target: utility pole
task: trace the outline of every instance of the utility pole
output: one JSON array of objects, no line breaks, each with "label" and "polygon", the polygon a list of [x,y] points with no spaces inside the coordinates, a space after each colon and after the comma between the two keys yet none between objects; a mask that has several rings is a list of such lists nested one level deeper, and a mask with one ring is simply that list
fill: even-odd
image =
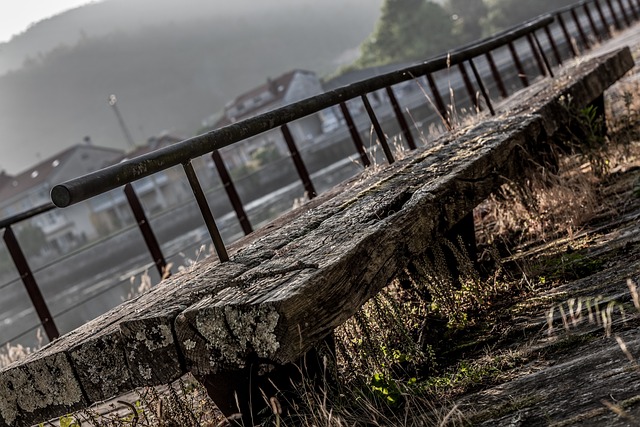
[{"label": "utility pole", "polygon": [[111,94],[108,101],[114,112],[121,128],[129,145],[132,149],[135,148],[135,144],[127,127],[121,115],[117,106],[117,99],[115,94]]}]

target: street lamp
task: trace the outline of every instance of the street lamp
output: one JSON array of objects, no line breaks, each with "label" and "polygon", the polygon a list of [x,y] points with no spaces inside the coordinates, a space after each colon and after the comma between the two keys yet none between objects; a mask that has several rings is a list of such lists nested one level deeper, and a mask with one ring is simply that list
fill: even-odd
[{"label": "street lamp", "polygon": [[117,98],[115,94],[111,94],[108,100],[109,104],[112,108],[116,116],[120,126],[125,136],[125,138],[132,149],[135,148],[135,144],[118,109],[117,104]]}]

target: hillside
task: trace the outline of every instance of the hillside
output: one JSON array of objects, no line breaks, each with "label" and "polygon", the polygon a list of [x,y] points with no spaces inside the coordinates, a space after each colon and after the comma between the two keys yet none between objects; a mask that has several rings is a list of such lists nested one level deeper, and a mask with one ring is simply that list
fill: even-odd
[{"label": "hillside", "polygon": [[324,2],[282,0],[276,5],[245,0],[229,3],[189,0],[179,3],[168,0],[107,0],[70,11],[32,26],[28,31],[0,46],[0,124],[3,134],[1,168],[14,173],[24,169],[37,160],[34,153],[44,157],[81,140],[88,135],[95,144],[124,148],[124,139],[106,99],[112,92],[118,96],[119,107],[136,141],[142,142],[150,136],[168,130],[188,135],[197,132],[203,119],[215,113],[239,93],[293,68],[311,69],[322,75],[333,71],[340,65],[354,59],[359,45],[371,31],[378,16],[381,0],[331,0]]}]

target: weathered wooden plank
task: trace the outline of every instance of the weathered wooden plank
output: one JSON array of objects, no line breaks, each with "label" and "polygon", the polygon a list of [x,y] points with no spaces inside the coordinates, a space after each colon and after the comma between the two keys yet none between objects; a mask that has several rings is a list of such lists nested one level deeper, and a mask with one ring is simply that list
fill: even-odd
[{"label": "weathered wooden plank", "polygon": [[559,104],[559,94],[569,95],[577,107],[588,104],[634,65],[628,49],[569,68],[563,77],[531,86],[531,92],[508,105],[506,114],[441,139],[449,144],[414,151],[413,155],[374,174],[367,172],[309,203],[306,207],[245,238],[234,250],[228,263],[205,261],[192,270],[172,277],[144,295],[123,304],[56,341],[19,363],[0,371],[0,425],[23,425],[53,417],[141,386],[167,383],[189,370],[199,375],[236,370],[244,365],[248,357],[257,358],[267,372],[271,365],[294,361],[359,308],[361,304],[377,292],[412,257],[425,251],[433,237],[444,233],[507,178],[518,178],[529,153],[535,153],[566,119],[566,109]]},{"label": "weathered wooden plank", "polygon": [[88,405],[71,363],[65,353],[49,352],[45,350],[31,355],[24,360],[5,369],[0,376],[0,414],[2,418],[0,425],[31,425],[35,422],[50,418],[51,414],[62,414],[78,410]]},{"label": "weathered wooden plank", "polygon": [[[87,326],[97,326],[94,334],[71,344],[70,354],[74,365],[78,369],[80,380],[91,402],[97,402],[141,386],[165,384],[178,378],[185,373],[173,334],[173,323],[176,317],[182,310],[212,291],[222,286],[246,267],[237,264],[225,265],[225,270],[213,274],[207,269],[200,271],[195,270],[183,275],[181,280],[164,282],[136,300],[135,304],[125,311],[118,311],[100,318],[120,317],[101,329],[98,321],[91,322]],[[202,280],[212,274],[216,279]]]},{"label": "weathered wooden plank", "polygon": [[355,196],[356,201],[335,212],[299,242],[295,241],[281,249],[286,255],[263,262],[257,271],[252,271],[255,280],[246,279],[200,301],[180,314],[176,322],[176,333],[188,364],[196,374],[204,375],[228,369],[241,369],[253,353],[267,363],[284,364],[295,360],[354,313],[363,303],[377,293],[406,263],[409,258],[423,253],[434,236],[449,229],[501,184],[505,176],[513,176],[516,171],[508,169],[526,152],[519,148],[527,145],[527,140],[536,140],[542,129],[540,117],[530,116],[526,118],[499,119],[487,122],[473,132],[459,137],[459,142],[426,152],[406,162],[402,170]]},{"label": "weathered wooden plank", "polygon": [[[480,124],[448,145],[428,152],[418,153],[397,169],[390,168],[379,176],[379,182],[354,196],[344,209],[338,209],[304,237],[304,241],[289,243],[280,250],[287,253],[285,260],[275,257],[261,264],[260,279],[252,283],[246,280],[198,302],[179,315],[176,324],[176,334],[189,367],[200,375],[214,374],[224,370],[241,369],[253,355],[266,365],[291,363],[354,313],[367,300],[376,294],[403,265],[406,260],[423,252],[434,238],[454,225],[507,179],[517,179],[523,172],[520,168],[559,126],[557,111],[565,111],[563,118],[569,113],[560,103],[570,99],[575,106],[584,107],[634,65],[629,50],[622,50],[604,57],[581,64],[545,90],[523,102],[521,97],[517,115],[512,113]],[[271,275],[287,264],[292,267],[297,264],[302,267],[299,271]]]}]

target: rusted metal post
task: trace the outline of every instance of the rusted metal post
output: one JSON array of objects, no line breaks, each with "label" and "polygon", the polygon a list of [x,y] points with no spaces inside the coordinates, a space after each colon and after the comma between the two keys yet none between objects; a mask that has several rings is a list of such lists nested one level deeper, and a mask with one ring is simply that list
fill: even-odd
[{"label": "rusted metal post", "polygon": [[160,247],[147,218],[143,208],[138,198],[132,185],[130,183],[124,186],[124,192],[135,219],[138,226],[142,234],[147,247],[154,263],[159,273],[160,278],[166,277],[171,272],[167,270],[167,264]]},{"label": "rusted metal post", "polygon": [[253,230],[250,222],[231,177],[221,156],[218,150],[214,150],[211,154],[213,162],[232,206],[235,212],[242,229],[245,235],[250,234]]},{"label": "rusted metal post", "polygon": [[502,98],[508,98],[508,93],[505,86],[498,69],[493,58],[492,52],[486,52],[485,57],[489,65],[493,78],[496,83],[498,89]]},{"label": "rusted metal post", "polygon": [[391,150],[387,141],[387,137],[384,133],[373,108],[370,103],[366,93],[360,97],[364,106],[365,111],[366,109],[374,131],[375,131],[385,156],[390,164],[396,161],[393,157]]},{"label": "rusted metal post", "polygon": [[312,182],[309,174],[297,148],[292,135],[287,125],[285,124],[281,126],[281,131],[286,143],[299,176],[302,182],[308,198],[312,199],[317,196],[317,194]]},{"label": "rusted metal post", "polygon": [[612,35],[608,24],[599,0],[595,0],[594,3],[604,29],[607,38],[610,38]]},{"label": "rusted metal post", "polygon": [[203,191],[191,162],[183,164],[184,170],[188,180],[206,226],[208,230],[219,259],[222,263],[230,260],[225,246],[214,219]]},{"label": "rusted metal post", "polygon": [[465,66],[463,62],[458,63],[458,68],[463,80],[467,93],[472,104],[477,111],[481,111],[481,107],[476,95],[476,92],[471,81]]},{"label": "rusted metal post", "polygon": [[339,105],[346,122],[353,142],[359,155],[363,165],[365,168],[370,166],[371,164],[365,148],[361,137],[358,131],[357,127],[345,102],[341,102]]},{"label": "rusted metal post", "polygon": [[391,87],[386,87],[386,92],[388,96],[394,111],[394,113],[399,124],[408,146],[411,150],[416,149],[416,145],[412,135],[405,117],[401,109],[398,101]]},{"label": "rusted metal post", "polygon": [[37,283],[28,263],[11,227],[7,226],[4,233],[3,238],[12,259],[19,273],[26,290],[49,340],[52,341],[60,336],[59,332]]},{"label": "rusted metal post", "polygon": [[583,4],[583,9],[588,19],[589,24],[593,33],[596,37],[599,42],[600,42],[604,41],[602,35],[596,25],[590,10],[588,6],[588,2]]},{"label": "rusted metal post", "polygon": [[617,2],[621,11],[624,20],[627,26],[627,27],[631,26],[631,21],[629,16],[626,10],[622,1],[623,0],[617,0]]},{"label": "rusted metal post", "polygon": [[492,116],[495,116],[495,111],[492,105],[491,100],[489,96],[480,74],[477,69],[473,60],[474,59],[469,59],[469,63],[471,67],[472,71],[480,89],[482,95],[489,109]]},{"label": "rusted metal post", "polygon": [[574,45],[573,40],[569,33],[564,19],[561,14],[557,15],[558,22],[560,25],[563,34],[568,45],[569,46],[572,53],[573,57],[577,57],[579,54],[576,49]]},{"label": "rusted metal post", "polygon": [[590,47],[590,43],[583,28],[579,18],[577,15],[575,8],[571,8],[570,12],[575,24],[578,31],[578,33],[582,42],[584,49],[589,49]]},{"label": "rusted metal post", "polygon": [[541,75],[546,77],[547,73],[547,70],[541,56],[541,51],[539,51],[536,45],[532,33],[527,34],[526,38],[532,52],[537,65]]},{"label": "rusted metal post", "polygon": [[395,159],[391,151],[385,134],[381,127],[373,109],[368,99],[366,93],[361,96],[362,101],[373,126],[379,141],[381,145],[385,155],[389,163],[390,164],[394,163]]},{"label": "rusted metal post", "polygon": [[513,43],[509,41],[508,48],[511,54],[514,63],[518,72],[518,75],[524,87],[529,87],[529,81],[523,66]]},{"label": "rusted metal post", "polygon": [[550,63],[546,54],[543,49],[538,37],[534,32],[533,34],[533,38],[535,42],[535,46],[537,49],[543,61],[547,71],[550,77],[553,78],[554,74]]},{"label": "rusted metal post", "polygon": [[640,19],[640,14],[638,11],[637,6],[638,5],[634,4],[634,0],[628,0],[629,5],[635,20],[637,20],[636,21]]},{"label": "rusted metal post", "polygon": [[610,11],[612,18],[614,22],[614,25],[617,30],[621,30],[622,28],[621,22],[619,20],[617,16],[611,0],[605,0],[608,7]]},{"label": "rusted metal post", "polygon": [[555,58],[558,65],[562,65],[562,58],[554,38],[552,34],[549,26],[545,26],[544,29],[548,40],[551,47]]},{"label": "rusted metal post", "polygon": [[452,128],[451,122],[451,118],[445,105],[442,97],[430,72],[426,76],[431,91],[438,111],[442,121],[449,132]]}]

